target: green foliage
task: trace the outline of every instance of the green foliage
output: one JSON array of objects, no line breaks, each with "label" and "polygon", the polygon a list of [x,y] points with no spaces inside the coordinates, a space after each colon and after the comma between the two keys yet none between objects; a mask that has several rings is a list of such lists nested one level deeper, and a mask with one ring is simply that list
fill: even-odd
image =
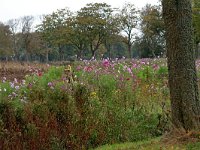
[{"label": "green foliage", "polygon": [[2,56],[6,57],[12,55],[13,53],[11,45],[12,45],[11,42],[12,44],[11,37],[11,32],[8,25],[4,25],[4,24],[0,22],[0,44],[1,42],[0,49],[0,56]]},{"label": "green foliage", "polygon": [[199,50],[198,45],[200,42],[200,2],[197,0],[192,0],[192,8],[193,14],[192,12],[193,22],[193,29],[194,27],[193,33],[194,31],[193,37],[195,49],[195,55],[197,59],[199,56]]},{"label": "green foliage", "polygon": [[110,39],[110,35],[115,32],[116,27],[113,20],[112,15],[113,10],[110,5],[109,5],[105,3],[89,3],[91,4],[87,4],[86,7],[81,8],[81,9],[78,13],[76,20],[78,24],[79,30],[82,29],[82,34],[84,34],[82,38],[85,41],[87,41],[87,45],[89,48],[91,52],[92,57],[95,57],[96,53],[95,55],[96,51],[101,47],[99,46],[105,42],[105,41]]},{"label": "green foliage", "polygon": [[159,143],[158,145],[158,140],[159,142],[160,138],[155,138],[157,139],[150,140],[146,140],[138,142],[130,143],[132,142],[121,143],[121,144],[105,145],[97,148],[94,150],[116,150],[120,149],[121,150],[136,149],[151,150],[159,150],[161,147]]},{"label": "green foliage", "polygon": [[116,90],[116,87],[117,83],[113,76],[105,75],[101,75],[98,79],[98,84],[99,88],[98,86],[99,91],[98,93],[100,97],[110,99],[108,98],[112,98],[113,92],[117,91]]},{"label": "green foliage", "polygon": [[[118,41],[116,38],[118,33],[120,32],[119,23],[113,14],[114,10],[111,6],[105,3],[89,3],[84,7],[77,11],[76,15],[71,12],[70,10],[66,9],[61,9],[56,11],[49,15],[44,16],[42,24],[37,26],[37,31],[40,35],[43,41],[43,45],[47,45],[43,49],[44,55],[48,53],[53,53],[52,49],[57,48],[58,53],[63,56],[66,50],[75,52],[78,58],[90,58],[93,56],[100,55],[96,57],[102,57],[101,55],[105,53],[105,48],[109,50],[114,41]],[[66,49],[66,47],[71,45],[72,49]]]},{"label": "green foliage", "polygon": [[1,91],[0,94],[1,100],[5,99],[3,98],[5,97],[9,97],[7,96],[15,90],[11,87],[9,82],[4,82],[6,83],[1,83],[0,86]]},{"label": "green foliage", "polygon": [[33,137],[37,138],[36,137],[38,136],[38,132],[37,134],[38,130],[35,124],[34,124],[29,123],[25,125],[24,129],[25,135]]},{"label": "green foliage", "polygon": [[200,9],[200,2],[198,0],[194,0],[192,1],[193,5],[193,19],[194,33],[194,37],[195,35],[194,39],[196,43],[199,43],[200,41],[200,13],[199,15]]},{"label": "green foliage", "polygon": [[[7,141],[5,129],[11,131],[22,134],[19,138],[13,138],[13,143],[17,142],[19,147],[28,149],[31,145],[37,148],[41,148],[41,141],[43,141],[42,148],[66,149],[70,148],[77,149],[87,149],[99,146],[99,145],[116,143],[128,141],[137,141],[159,136],[166,130],[157,126],[164,114],[161,109],[159,99],[168,100],[168,95],[164,95],[160,90],[163,85],[162,81],[154,80],[156,76],[167,72],[163,71],[155,71],[150,65],[141,67],[140,69],[131,70],[127,62],[122,62],[117,64],[111,68],[112,64],[108,61],[103,64],[96,62],[90,66],[83,66],[83,64],[74,64],[73,68],[79,66],[80,70],[72,69],[68,76],[63,67],[50,67],[48,71],[42,74],[38,71],[34,74],[26,77],[25,81],[17,92],[18,95],[13,99],[9,99],[10,91],[12,94],[12,87],[4,97],[5,101],[0,102],[0,109],[2,124],[2,139]],[[1,84],[1,89],[6,88],[10,89],[10,84],[6,82]],[[7,121],[13,126],[6,127]],[[157,91],[151,89],[152,86],[156,87]],[[153,85],[148,81],[154,81]],[[24,141],[21,144],[17,140]],[[14,136],[13,132],[8,135]],[[73,78],[73,80],[68,80],[68,78]]]},{"label": "green foliage", "polygon": [[198,142],[196,143],[192,143],[187,145],[186,150],[198,150],[200,147],[200,143]]},{"label": "green foliage", "polygon": [[152,78],[152,77],[154,74],[153,68],[152,68],[148,66],[145,67],[141,70],[137,72],[137,76],[143,80],[147,80],[151,78]]},{"label": "green foliage", "polygon": [[136,40],[136,44],[135,42],[134,47],[135,51],[136,49],[135,56],[139,56],[140,58],[147,57],[151,57],[156,58],[154,57],[160,56],[162,57],[165,52],[165,39],[164,35],[165,31],[164,25],[164,21],[162,17],[162,11],[160,6],[156,6],[156,5],[153,6],[149,4],[147,4],[140,12],[141,23],[140,24],[141,32],[143,33],[141,37],[137,37]]},{"label": "green foliage", "polygon": [[167,75],[168,73],[168,68],[165,66],[160,66],[156,73],[158,76],[158,77],[162,77]]}]

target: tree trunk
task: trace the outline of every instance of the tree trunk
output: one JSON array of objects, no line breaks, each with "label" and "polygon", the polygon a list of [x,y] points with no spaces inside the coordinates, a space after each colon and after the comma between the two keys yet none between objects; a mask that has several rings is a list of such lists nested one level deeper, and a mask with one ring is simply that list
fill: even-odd
[{"label": "tree trunk", "polygon": [[49,53],[47,49],[46,54],[46,63],[50,62],[49,61]]},{"label": "tree trunk", "polygon": [[111,44],[107,44],[107,48],[109,60],[111,60],[111,56],[112,58],[111,53]]},{"label": "tree trunk", "polygon": [[163,15],[166,27],[166,40],[168,63],[169,79],[169,83],[171,104],[172,118],[172,122],[175,127],[179,129],[192,130],[200,128],[199,118],[200,112],[200,105],[198,89],[196,70],[195,63],[195,57],[193,48],[192,33],[192,17],[191,0],[162,0],[163,10]]},{"label": "tree trunk", "polygon": [[91,60],[92,58],[92,60],[95,59],[95,51],[93,50],[91,52],[92,54]]},{"label": "tree trunk", "polygon": [[29,57],[30,59],[30,56],[28,52],[26,52],[26,62],[29,62],[30,61]]},{"label": "tree trunk", "polygon": [[195,47],[195,58],[198,59],[199,57],[199,42],[196,42],[195,45],[194,49]]},{"label": "tree trunk", "polygon": [[132,56],[131,51],[132,44],[128,44],[128,51],[129,57],[131,60]]},{"label": "tree trunk", "polygon": [[83,58],[83,49],[85,48],[81,47],[79,49],[78,47],[77,54],[77,59],[79,60]]},{"label": "tree trunk", "polygon": [[96,49],[92,47],[94,46],[91,44],[90,47],[90,49],[92,56],[91,55],[91,60],[94,60],[96,56],[95,55]]}]

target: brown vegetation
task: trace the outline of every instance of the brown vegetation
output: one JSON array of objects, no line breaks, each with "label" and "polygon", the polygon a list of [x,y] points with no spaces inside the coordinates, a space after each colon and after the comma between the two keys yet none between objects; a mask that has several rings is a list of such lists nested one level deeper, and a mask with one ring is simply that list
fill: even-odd
[{"label": "brown vegetation", "polygon": [[45,71],[47,69],[47,65],[38,63],[27,63],[21,62],[23,63],[17,62],[0,62],[0,80],[4,80],[3,79],[5,76],[7,80],[11,80],[11,81],[15,79],[15,78],[20,81],[21,79],[22,81],[25,77],[25,75],[28,75],[32,73],[33,69],[38,68],[42,69],[41,70],[41,71]]}]

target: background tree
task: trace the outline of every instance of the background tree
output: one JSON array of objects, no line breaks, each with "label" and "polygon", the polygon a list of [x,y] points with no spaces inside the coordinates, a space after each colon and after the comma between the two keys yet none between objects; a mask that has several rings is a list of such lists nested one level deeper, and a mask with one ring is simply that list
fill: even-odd
[{"label": "background tree", "polygon": [[193,35],[192,26],[192,15],[191,0],[162,0],[163,9],[163,13],[166,30],[166,36],[167,56],[168,60],[169,82],[170,93],[172,116],[172,122],[175,127],[179,129],[183,129],[187,131],[190,130],[195,130],[200,128],[199,116],[200,114],[200,105],[196,73],[194,52],[193,47],[193,40],[192,33]]},{"label": "background tree", "polygon": [[70,38],[69,39],[70,42],[73,47],[74,47],[75,51],[76,54],[78,59],[82,59],[84,54],[83,54],[85,50],[86,50],[88,46],[88,42],[86,37],[87,29],[87,24],[84,24],[82,21],[82,19],[76,16],[74,16],[69,20],[68,21],[68,33]]},{"label": "background tree", "polygon": [[67,20],[71,17],[73,13],[67,8],[63,9],[58,10],[51,15],[52,19],[53,23],[52,21],[54,27],[53,34],[54,38],[53,43],[58,49],[58,51],[60,56],[60,60],[64,60],[64,53],[66,45],[69,44],[69,39],[70,39],[67,32],[68,24]]},{"label": "background tree", "polygon": [[160,6],[156,6],[156,5],[153,6],[149,4],[147,4],[140,12],[140,16],[141,22],[140,26],[142,34],[141,39],[143,41],[142,43],[146,45],[146,48],[148,52],[151,52],[145,57],[154,57],[163,55],[164,52],[165,54],[165,41],[164,34],[165,30],[164,29],[164,22],[162,16],[162,11]]},{"label": "background tree", "polygon": [[137,11],[134,5],[134,4],[129,3],[125,3],[121,10],[119,10],[119,14],[118,14],[120,22],[121,22],[121,26],[120,27],[121,29],[125,34],[124,42],[126,43],[128,48],[129,58],[132,58],[131,49],[132,49],[132,45],[134,41],[135,36],[134,29],[136,28],[138,21],[138,9]]},{"label": "background tree", "polygon": [[25,16],[23,17],[22,17],[20,21],[21,29],[21,35],[20,33],[21,37],[21,48],[24,49],[26,60],[26,61],[30,61],[30,57],[31,51],[32,50],[30,46],[31,39],[32,37],[31,38],[32,27],[34,19],[34,17],[32,16]]},{"label": "background tree", "polygon": [[46,40],[46,58],[49,52],[50,47],[51,48],[58,49],[59,56],[59,60],[64,60],[64,53],[66,45],[69,44],[69,38],[70,40],[68,33],[68,19],[71,18],[73,13],[67,8],[63,9],[61,9],[56,11],[49,15],[45,15],[41,24],[37,26],[37,33],[38,31],[45,42]]},{"label": "background tree", "polygon": [[18,19],[12,19],[8,21],[7,24],[10,28],[11,33],[12,45],[11,43],[12,47],[12,48],[14,52],[14,58],[17,62],[19,59],[20,54],[19,49],[19,38],[17,38],[17,34],[19,31],[19,26],[20,20]]},{"label": "background tree", "polygon": [[6,25],[0,22],[0,56],[4,56],[2,57],[6,58],[7,61],[8,57],[13,55],[13,53],[11,45],[11,32],[8,25]]},{"label": "background tree", "polygon": [[199,56],[199,51],[200,35],[200,1],[198,0],[194,0],[192,1],[193,11],[193,19],[194,35],[194,40],[196,53],[195,54],[197,59]]},{"label": "background tree", "polygon": [[92,3],[88,4],[79,11],[78,10],[77,18],[79,21],[79,25],[81,25],[83,26],[81,27],[86,29],[85,36],[86,40],[88,43],[89,48],[91,52],[91,56],[94,57],[96,52],[99,48],[101,44],[103,44],[105,40],[108,36],[110,29],[111,24],[109,24],[110,18],[112,15],[112,10],[111,6],[105,3]]},{"label": "background tree", "polygon": [[[120,23],[117,17],[117,15],[111,14],[113,15],[109,17],[107,22],[107,26],[108,30],[107,33],[108,33],[105,39],[105,44],[104,42],[105,47],[107,50],[108,58],[111,58],[109,59],[114,58],[111,56],[115,54],[111,54],[115,52],[112,51],[114,50],[113,47],[116,42],[120,42],[120,39],[118,35],[120,34]],[[114,8],[113,11],[115,11]]]}]

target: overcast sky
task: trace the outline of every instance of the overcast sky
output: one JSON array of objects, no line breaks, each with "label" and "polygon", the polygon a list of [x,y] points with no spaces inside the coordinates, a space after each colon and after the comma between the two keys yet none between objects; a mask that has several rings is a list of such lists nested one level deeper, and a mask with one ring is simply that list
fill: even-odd
[{"label": "overcast sky", "polygon": [[134,4],[138,8],[140,8],[146,5],[146,3],[157,4],[158,4],[158,0],[1,0],[0,11],[0,20],[1,22],[5,22],[9,20],[10,19],[15,19],[24,16],[28,15],[39,16],[39,15],[51,13],[56,10],[62,8],[69,7],[70,10],[75,11],[76,11],[83,7],[88,3],[103,2],[105,2],[113,7],[120,7],[126,2],[130,2]]}]

